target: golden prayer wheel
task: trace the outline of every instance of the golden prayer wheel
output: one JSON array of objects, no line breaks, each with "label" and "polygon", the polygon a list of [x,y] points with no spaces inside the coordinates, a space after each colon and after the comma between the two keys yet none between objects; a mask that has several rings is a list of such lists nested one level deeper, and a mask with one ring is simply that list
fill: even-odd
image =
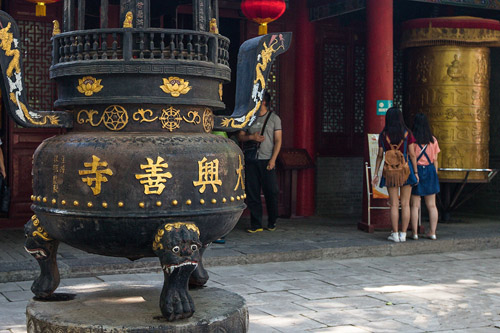
[{"label": "golden prayer wheel", "polygon": [[[487,169],[489,164],[489,106],[490,54],[488,46],[500,46],[500,22],[468,17],[421,19],[404,22],[403,47],[413,47],[406,58],[406,82],[404,111],[413,119],[414,114],[421,112],[427,115],[433,133],[438,140],[441,151],[438,160],[440,168]],[[466,172],[439,172],[440,181],[451,181],[464,179]],[[472,171],[468,179],[485,179],[487,174]]]}]

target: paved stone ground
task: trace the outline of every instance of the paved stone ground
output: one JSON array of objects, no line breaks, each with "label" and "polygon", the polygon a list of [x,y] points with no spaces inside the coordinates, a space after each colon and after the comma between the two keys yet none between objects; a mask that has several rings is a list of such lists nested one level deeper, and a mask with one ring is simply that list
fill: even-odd
[{"label": "paved stone ground", "polygon": [[[208,285],[236,292],[245,297],[248,303],[250,314],[250,333],[283,332],[453,332],[457,333],[476,332],[498,332],[500,328],[500,248],[481,251],[468,251],[392,257],[370,257],[350,259],[291,261],[287,262],[211,267],[209,271],[211,278]],[[0,283],[0,333],[15,332],[25,332],[25,308],[28,300],[32,295],[29,289],[32,281]],[[95,277],[63,279],[59,291],[72,292],[88,288],[104,288],[110,284],[126,284],[131,283],[162,284],[162,275],[155,273],[136,273],[138,274],[100,275]]]},{"label": "paved stone ground", "polygon": [[[246,234],[245,229],[249,224],[249,218],[242,218],[235,228],[226,238],[227,242],[223,245],[214,244],[207,249],[204,256],[204,262],[207,267],[316,259],[339,259],[365,257],[392,256],[470,250],[482,250],[500,248],[500,220],[491,218],[469,217],[461,217],[452,223],[439,223],[438,228],[438,241],[432,241],[425,239],[398,244],[387,241],[388,231],[380,231],[370,234],[357,230],[355,219],[313,217],[296,219],[278,219],[278,229],[274,232],[265,231],[255,234]],[[62,277],[84,277],[117,273],[158,271],[160,267],[158,258],[144,258],[133,262],[123,258],[117,258],[94,255],[73,248],[65,244],[61,244],[58,251],[58,266]],[[37,263],[24,249],[24,234],[22,229],[14,230],[0,230],[0,282],[22,281],[36,278],[40,272]]]}]

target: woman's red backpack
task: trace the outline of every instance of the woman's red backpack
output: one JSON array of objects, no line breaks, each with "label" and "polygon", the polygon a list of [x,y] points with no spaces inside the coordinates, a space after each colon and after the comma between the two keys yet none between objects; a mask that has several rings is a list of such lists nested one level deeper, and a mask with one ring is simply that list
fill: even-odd
[{"label": "woman's red backpack", "polygon": [[406,132],[403,141],[402,139],[398,145],[393,145],[390,141],[388,136],[386,134],[386,139],[391,149],[385,152],[385,161],[383,169],[383,175],[385,178],[386,183],[385,183],[387,187],[399,187],[404,185],[408,178],[410,174],[410,170],[408,162],[405,158],[404,154],[399,150],[399,148],[407,138],[408,133]]}]

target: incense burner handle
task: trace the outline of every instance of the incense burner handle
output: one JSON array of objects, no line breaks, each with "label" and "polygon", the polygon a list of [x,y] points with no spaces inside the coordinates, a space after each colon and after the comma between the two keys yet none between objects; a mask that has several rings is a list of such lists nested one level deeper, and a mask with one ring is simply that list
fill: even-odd
[{"label": "incense burner handle", "polygon": [[27,102],[22,59],[22,53],[20,47],[20,38],[19,29],[14,19],[5,12],[0,11],[0,65],[4,84],[3,89],[7,107],[11,116],[16,123],[24,127],[50,127],[69,128],[73,127],[72,122],[72,113],[65,111],[36,111],[32,110]]},{"label": "incense burner handle", "polygon": [[243,130],[251,126],[256,118],[262,102],[264,94],[267,88],[267,81],[271,66],[276,57],[288,50],[291,42],[292,32],[283,32],[264,35],[245,41],[240,47],[238,55],[236,87],[236,100],[235,109],[231,116],[219,116],[215,117],[214,128],[216,130],[228,131]]}]

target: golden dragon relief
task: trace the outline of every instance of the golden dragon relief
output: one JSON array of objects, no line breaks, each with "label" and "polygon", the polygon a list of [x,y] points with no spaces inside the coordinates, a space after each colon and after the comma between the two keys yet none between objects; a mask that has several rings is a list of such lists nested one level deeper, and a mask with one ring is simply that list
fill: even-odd
[{"label": "golden dragon relief", "polygon": [[[277,46],[280,40],[276,39],[268,46],[264,41],[263,45],[263,49],[260,54],[260,58],[261,62],[257,63],[255,70],[256,72],[256,77],[254,81],[254,91],[258,91],[263,92],[266,88],[266,84],[263,72],[265,72],[272,58],[272,54],[276,52],[280,49],[285,47],[282,42]],[[222,121],[222,126],[226,127],[237,128],[244,128],[250,120],[256,113],[260,108],[261,104],[261,100],[257,101],[255,106],[245,117],[244,121],[237,125],[234,118],[224,118]],[[257,88],[260,83],[260,89]]]},{"label": "golden dragon relief", "polygon": [[[10,81],[10,92],[9,96],[11,101],[20,108],[18,109],[30,123],[37,125],[44,125],[48,122],[55,125],[59,123],[59,117],[52,115],[43,116],[38,119],[33,118],[25,104],[18,100],[22,90],[18,87],[22,86],[20,82],[22,79],[21,75],[20,56],[20,52],[17,48],[12,32],[9,31],[11,27],[10,21],[5,28],[0,29],[0,48],[4,51],[6,56],[13,57],[8,66],[6,73],[7,76]],[[14,75],[15,70],[15,81],[10,80]],[[12,49],[12,45],[14,42],[14,49]]]}]

